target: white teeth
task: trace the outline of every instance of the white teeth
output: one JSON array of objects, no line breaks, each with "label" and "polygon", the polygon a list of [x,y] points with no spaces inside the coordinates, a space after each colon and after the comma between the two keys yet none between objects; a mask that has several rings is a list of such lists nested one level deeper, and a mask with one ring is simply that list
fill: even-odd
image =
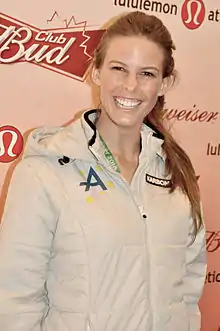
[{"label": "white teeth", "polygon": [[132,108],[136,107],[141,104],[141,101],[136,99],[131,99],[121,98],[117,98],[115,97],[114,99],[116,103],[119,107],[126,108]]}]

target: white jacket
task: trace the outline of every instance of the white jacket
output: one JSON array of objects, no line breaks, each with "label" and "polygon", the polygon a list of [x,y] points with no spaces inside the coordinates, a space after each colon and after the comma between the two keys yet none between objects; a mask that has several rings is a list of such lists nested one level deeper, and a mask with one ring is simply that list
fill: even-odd
[{"label": "white jacket", "polygon": [[103,156],[103,148],[93,123],[95,116],[94,110],[85,113],[81,119],[64,128],[47,129],[43,128],[35,131],[29,137],[23,159],[16,168],[11,183],[3,217],[0,235],[0,331],[196,331],[200,331],[200,317],[198,303],[202,290],[206,273],[205,252],[205,229],[200,231],[194,243],[190,246],[191,238],[192,222],[188,200],[178,188],[170,195],[168,186],[170,178],[164,178],[165,157],[161,145],[163,141],[160,136],[144,124],[142,130],[142,149],[139,166],[129,186],[118,173],[112,170]]}]

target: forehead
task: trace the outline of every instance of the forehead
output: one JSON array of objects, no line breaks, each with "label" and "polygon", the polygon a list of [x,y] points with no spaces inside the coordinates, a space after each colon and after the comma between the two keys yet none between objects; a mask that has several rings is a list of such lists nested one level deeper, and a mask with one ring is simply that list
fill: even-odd
[{"label": "forehead", "polygon": [[125,64],[130,65],[138,64],[142,66],[151,65],[157,65],[158,67],[162,67],[164,56],[162,48],[155,43],[156,42],[151,41],[145,37],[138,36],[130,37],[121,36],[119,37],[115,37],[110,40],[107,48],[104,62],[107,63],[113,61],[118,61],[125,62]]}]

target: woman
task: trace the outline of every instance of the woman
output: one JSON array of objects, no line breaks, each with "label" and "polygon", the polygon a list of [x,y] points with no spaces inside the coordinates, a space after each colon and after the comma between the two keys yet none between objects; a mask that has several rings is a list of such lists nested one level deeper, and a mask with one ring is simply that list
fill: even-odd
[{"label": "woman", "polygon": [[165,127],[162,118],[164,95],[173,80],[174,75],[173,44],[170,34],[158,18],[138,12],[132,12],[117,19],[106,31],[95,53],[92,71],[92,79],[99,88],[101,109],[86,111],[81,118],[65,128],[49,129],[45,128],[36,130],[29,138],[24,157],[14,172],[7,200],[2,224],[0,242],[1,259],[0,266],[0,330],[15,331],[168,331],[200,331],[200,316],[198,304],[205,278],[205,235],[200,206],[200,197],[195,174],[189,159],[173,139]]}]

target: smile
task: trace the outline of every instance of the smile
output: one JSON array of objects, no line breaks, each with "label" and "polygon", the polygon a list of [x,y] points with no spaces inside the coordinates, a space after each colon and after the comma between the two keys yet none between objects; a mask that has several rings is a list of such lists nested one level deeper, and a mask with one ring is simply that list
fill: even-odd
[{"label": "smile", "polygon": [[140,105],[143,102],[137,99],[130,99],[119,97],[114,97],[114,100],[117,106],[121,108],[131,109],[136,107]]}]

